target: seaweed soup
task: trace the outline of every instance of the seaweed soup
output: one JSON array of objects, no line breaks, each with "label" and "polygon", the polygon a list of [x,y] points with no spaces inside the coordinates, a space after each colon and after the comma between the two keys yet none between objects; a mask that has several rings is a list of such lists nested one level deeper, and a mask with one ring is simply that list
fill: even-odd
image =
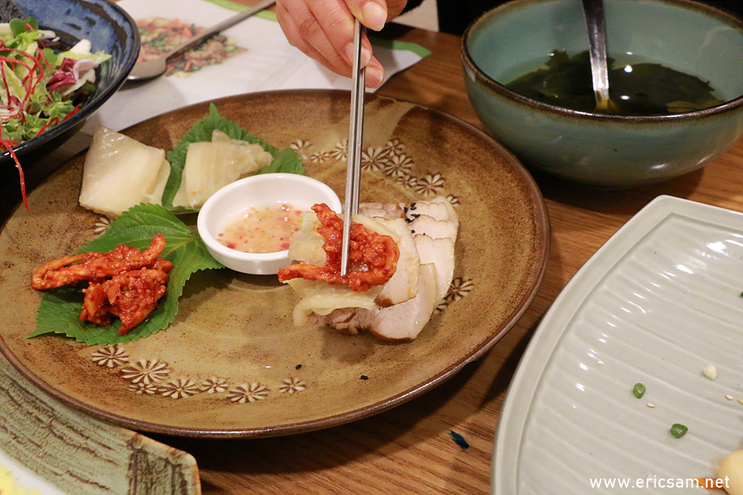
[{"label": "seaweed soup", "polygon": [[[611,104],[608,113],[627,115],[660,115],[681,113],[710,107],[724,103],[715,94],[714,89],[706,82],[695,76],[672,69],[656,63],[645,62],[628,64],[615,64],[615,60],[609,57],[609,83]],[[546,66],[530,72],[505,84],[509,89],[538,101],[579,111],[596,112],[596,103],[592,83],[589,54],[586,50],[571,57],[563,51],[554,50],[551,54]]]}]

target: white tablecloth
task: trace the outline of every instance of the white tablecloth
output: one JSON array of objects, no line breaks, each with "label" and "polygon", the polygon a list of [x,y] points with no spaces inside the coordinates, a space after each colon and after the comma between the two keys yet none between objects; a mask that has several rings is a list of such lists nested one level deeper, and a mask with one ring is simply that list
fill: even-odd
[{"label": "white tablecloth", "polygon": [[[119,91],[90,118],[83,131],[92,135],[98,125],[104,125],[117,131],[156,115],[191,104],[237,94],[282,89],[350,89],[350,79],[334,74],[306,56],[288,43],[273,13],[263,12],[223,32],[224,35],[235,40],[238,46],[247,50],[219,64],[206,67],[197,72],[161,77],[144,84],[126,85]],[[118,3],[137,21],[155,17],[173,19],[173,12],[178,12],[177,19],[185,23],[192,23],[199,27],[209,27],[229,17],[245,6],[222,0],[122,0]],[[395,42],[374,42],[374,53],[385,68],[386,78],[417,63],[429,53],[425,48],[415,44]]]}]

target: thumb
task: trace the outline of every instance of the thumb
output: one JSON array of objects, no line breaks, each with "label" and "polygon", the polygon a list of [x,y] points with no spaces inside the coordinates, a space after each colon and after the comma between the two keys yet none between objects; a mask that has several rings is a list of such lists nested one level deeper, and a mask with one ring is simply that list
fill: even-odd
[{"label": "thumb", "polygon": [[384,0],[353,0],[348,2],[348,8],[354,16],[364,26],[375,31],[381,30],[384,26],[387,20],[387,7]]}]

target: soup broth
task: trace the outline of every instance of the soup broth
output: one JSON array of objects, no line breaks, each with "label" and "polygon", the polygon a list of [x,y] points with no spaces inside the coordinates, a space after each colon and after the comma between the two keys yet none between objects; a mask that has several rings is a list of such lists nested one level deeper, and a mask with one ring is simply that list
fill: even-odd
[{"label": "soup broth", "polygon": [[[683,73],[656,63],[644,62],[620,64],[609,58],[610,113],[629,115],[658,115],[678,113],[711,107],[722,103],[708,83],[695,76]],[[596,102],[593,90],[589,55],[586,50],[571,57],[563,51],[553,51],[545,66],[510,81],[504,85],[514,91],[538,101],[575,110],[590,112],[596,111]]]}]

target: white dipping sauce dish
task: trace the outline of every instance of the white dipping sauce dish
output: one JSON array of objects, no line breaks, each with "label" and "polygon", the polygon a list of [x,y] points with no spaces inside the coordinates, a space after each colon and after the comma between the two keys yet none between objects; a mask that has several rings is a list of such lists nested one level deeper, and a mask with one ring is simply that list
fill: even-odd
[{"label": "white dipping sauce dish", "polygon": [[306,176],[294,174],[270,173],[257,175],[238,180],[224,187],[209,197],[200,210],[197,221],[198,232],[211,255],[226,267],[242,273],[261,275],[272,275],[277,273],[280,268],[290,265],[291,261],[288,256],[288,250],[269,253],[247,253],[230,248],[217,241],[219,234],[243,212],[247,212],[252,207],[256,208],[271,204],[285,203],[302,210],[310,210],[313,205],[323,202],[339,214],[342,210],[342,204],[336,193],[327,185],[315,179]]}]

